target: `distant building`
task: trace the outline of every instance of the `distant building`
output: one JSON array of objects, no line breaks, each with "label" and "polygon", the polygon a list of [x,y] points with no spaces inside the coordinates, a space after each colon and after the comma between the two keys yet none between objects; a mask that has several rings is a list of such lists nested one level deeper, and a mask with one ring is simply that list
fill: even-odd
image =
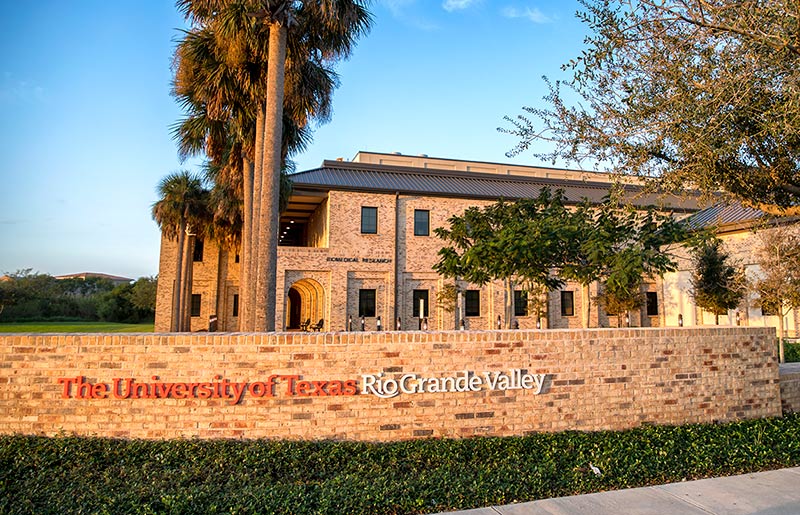
[{"label": "distant building", "polygon": [[[756,253],[760,244],[758,233],[773,231],[779,226],[792,226],[800,235],[800,225],[797,218],[772,219],[764,212],[737,204],[720,204],[708,208],[694,214],[685,221],[693,229],[713,229],[724,245],[731,258],[732,263],[743,267],[748,281],[752,281],[759,276],[761,268],[756,262]],[[671,326],[679,326],[679,317],[684,326],[715,325],[715,315],[696,307],[691,295],[692,261],[687,249],[683,249],[678,255],[678,271],[666,274],[663,279],[664,301],[666,314],[665,323]],[[756,292],[748,291],[738,307],[728,311],[727,316],[720,316],[720,324],[778,328],[779,318],[776,314],[763,312]],[[791,337],[800,337],[800,310],[793,310],[783,320],[785,334]]]},{"label": "distant building", "polygon": [[[495,329],[500,316],[502,325],[530,329],[537,327],[536,316],[528,311],[523,292],[518,286],[511,292],[500,282],[480,286],[458,281],[462,293],[454,313],[437,304],[437,295],[450,281],[432,270],[443,242],[434,235],[434,228],[446,226],[449,218],[472,206],[486,206],[498,200],[536,197],[542,188],[563,189],[569,203],[575,204],[586,198],[597,203],[607,194],[614,178],[607,174],[571,170],[402,155],[359,152],[352,161],[326,161],[319,168],[292,175],[294,187],[287,209],[281,214],[281,239],[278,251],[276,328],[291,330],[322,322],[324,331],[360,330],[363,316],[365,330],[376,330],[379,317],[384,330],[394,329],[399,318],[403,330],[416,330],[426,322],[429,330],[453,330],[464,320],[465,329]],[[208,329],[211,316],[216,317],[218,331],[238,331],[239,293],[239,256],[208,241],[192,241],[191,298],[186,307],[193,331]],[[175,293],[177,242],[162,237],[155,331],[170,331]],[[541,326],[551,328],[581,327],[581,286],[569,283],[561,290],[551,292]],[[662,326],[665,320],[662,285],[650,282],[645,288],[649,303],[630,317],[633,326]],[[637,185],[630,185],[627,192],[637,205],[661,205],[682,217],[698,210],[693,201],[647,195]],[[592,300],[591,324],[595,327],[616,324],[616,317],[610,317]],[[507,319],[506,306],[511,306],[511,325]],[[594,285],[589,296],[598,295]]]},{"label": "distant building", "polygon": [[115,286],[123,284],[128,284],[136,280],[130,278],[101,273],[89,272],[84,272],[80,273],[54,276],[54,278],[59,280],[70,279],[81,279],[85,280],[88,278],[99,278],[106,279],[112,282]]}]

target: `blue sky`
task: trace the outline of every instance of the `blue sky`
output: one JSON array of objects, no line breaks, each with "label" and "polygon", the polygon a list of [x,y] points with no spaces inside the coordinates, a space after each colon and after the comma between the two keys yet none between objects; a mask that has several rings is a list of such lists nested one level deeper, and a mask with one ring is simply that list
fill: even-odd
[{"label": "blue sky", "polygon": [[[180,162],[168,127],[182,116],[170,93],[172,51],[184,21],[171,1],[149,0],[9,2],[0,21],[0,274],[26,268],[55,275],[89,270],[137,278],[158,273],[159,230],[149,216],[159,180],[172,171],[198,168],[198,161]],[[577,1],[495,0],[376,0],[371,7],[376,21],[370,34],[360,41],[352,57],[338,66],[342,86],[335,93],[333,120],[315,131],[312,147],[295,158],[298,171],[318,167],[324,159],[351,158],[360,150],[420,154],[461,159],[539,164],[530,154],[510,159],[504,154],[516,144],[515,138],[497,132],[504,116],[520,114],[522,105],[539,105],[547,90],[541,77],[564,78],[559,66],[580,53],[585,29],[574,17]]]}]

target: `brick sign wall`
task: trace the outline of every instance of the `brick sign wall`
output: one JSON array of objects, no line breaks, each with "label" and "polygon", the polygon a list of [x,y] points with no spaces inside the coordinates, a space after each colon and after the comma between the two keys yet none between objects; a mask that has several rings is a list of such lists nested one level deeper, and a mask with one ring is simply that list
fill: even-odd
[{"label": "brick sign wall", "polygon": [[155,438],[190,437],[264,437],[318,439],[389,440],[422,437],[461,437],[477,435],[520,435],[532,431],[622,429],[646,423],[665,424],[717,421],[780,415],[781,409],[773,329],[751,328],[651,329],[396,333],[125,335],[0,335],[0,433],[56,433],[61,431],[86,435]]}]

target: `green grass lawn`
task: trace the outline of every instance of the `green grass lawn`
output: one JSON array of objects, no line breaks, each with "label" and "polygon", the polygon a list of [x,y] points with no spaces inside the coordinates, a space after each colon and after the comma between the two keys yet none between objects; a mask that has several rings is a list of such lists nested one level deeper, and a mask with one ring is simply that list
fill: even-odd
[{"label": "green grass lawn", "polygon": [[0,323],[0,333],[7,333],[11,332],[18,333],[107,333],[130,332],[153,332],[154,328],[154,323],[132,324],[100,322],[72,321],[70,322],[35,322],[13,323]]}]

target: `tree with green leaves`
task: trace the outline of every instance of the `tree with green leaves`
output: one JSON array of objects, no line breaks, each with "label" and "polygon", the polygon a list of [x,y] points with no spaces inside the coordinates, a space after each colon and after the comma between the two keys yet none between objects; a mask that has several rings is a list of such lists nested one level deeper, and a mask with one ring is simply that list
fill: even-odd
[{"label": "tree with green leaves", "polygon": [[737,307],[746,292],[746,282],[743,272],[730,263],[730,256],[723,248],[722,241],[715,237],[700,240],[692,249],[693,268],[691,282],[692,287],[691,294],[697,306],[711,312],[715,315],[715,324],[719,325],[719,315]]},{"label": "tree with green leaves", "polygon": [[791,311],[800,309],[800,231],[797,227],[781,226],[758,232],[759,245],[756,251],[756,261],[760,268],[760,272],[754,283],[754,289],[759,293],[759,302],[764,312],[775,314],[778,318],[779,353],[780,363],[784,362],[784,319]]},{"label": "tree with green leaves", "polygon": [[[544,188],[537,198],[510,202],[502,200],[483,208],[473,207],[467,209],[463,215],[450,217],[450,228],[438,228],[435,233],[448,244],[439,251],[440,260],[433,268],[444,277],[458,277],[478,285],[499,280],[519,283],[535,299],[551,290],[559,288],[568,280],[577,280],[588,291],[591,282],[600,281],[602,288],[600,299],[608,309],[630,311],[641,304],[643,278],[658,276],[677,268],[669,252],[671,247],[685,238],[684,228],[669,215],[658,212],[654,206],[638,209],[621,202],[623,189],[606,196],[599,206],[584,200],[575,210],[568,210],[563,192]],[[588,293],[584,295],[586,314],[582,323],[588,328]]]},{"label": "tree with green leaves", "polygon": [[368,30],[371,19],[364,2],[357,0],[280,1],[248,0],[178,0],[178,6],[195,27],[210,27],[226,56],[233,61],[253,63],[256,67],[245,67],[242,73],[251,73],[255,69],[260,70],[259,87],[256,91],[254,151],[252,184],[245,172],[244,193],[245,233],[248,241],[243,249],[248,256],[251,287],[255,283],[254,295],[248,294],[248,301],[252,300],[247,322],[253,322],[244,330],[271,331],[275,326],[275,310],[280,174],[285,159],[283,131],[286,109],[295,107],[311,119],[317,113],[307,104],[286,102],[285,92],[287,85],[292,86],[292,76],[288,71],[309,62],[328,65],[348,56],[358,38]]},{"label": "tree with green leaves", "polygon": [[585,200],[572,212],[568,222],[564,226],[570,246],[567,259],[559,272],[566,279],[581,283],[583,300],[582,321],[583,327],[588,327],[590,302],[589,290],[591,283],[600,282],[601,291],[597,298],[608,312],[620,315],[636,309],[642,304],[641,286],[646,278],[660,276],[677,268],[670,252],[673,246],[684,240],[686,236],[683,226],[668,214],[662,213],[653,206],[638,208],[624,202],[626,191],[624,187],[616,186],[597,206]]},{"label": "tree with green leaves", "polygon": [[191,282],[190,276],[192,261],[191,250],[193,246],[195,231],[210,227],[207,205],[208,192],[201,177],[186,170],[166,175],[159,184],[158,189],[159,200],[152,205],[152,216],[166,238],[177,239],[176,276],[173,298],[171,332],[189,330],[187,313]]},{"label": "tree with green leaves", "polygon": [[130,294],[130,302],[135,308],[154,316],[155,314],[157,291],[157,277],[141,277],[133,283]]},{"label": "tree with green leaves", "polygon": [[[538,197],[511,202],[502,200],[482,208],[472,206],[459,216],[449,218],[450,228],[439,227],[434,232],[447,244],[439,252],[440,260],[433,268],[445,277],[462,279],[474,284],[483,285],[491,281],[503,280],[508,288],[506,312],[510,312],[511,287],[513,281],[522,284],[527,291],[535,292],[543,289],[547,291],[562,286],[563,280],[552,273],[552,269],[565,261],[568,243],[561,231],[561,225],[568,216],[565,197],[562,191],[553,192],[548,188],[543,188]],[[506,320],[508,325],[512,317],[507,315]]]},{"label": "tree with green leaves", "polygon": [[585,9],[577,15],[590,29],[582,55],[562,68],[573,73],[572,80],[552,82],[544,107],[524,107],[525,114],[507,119],[512,127],[499,130],[519,137],[519,144],[510,154],[521,153],[537,143],[550,147],[536,156],[569,162],[596,161],[621,174],[633,174],[666,191],[698,190],[713,198],[721,191],[735,200],[776,215],[800,215],[800,87],[800,45],[797,40],[800,4],[792,0],[723,2],[703,0],[579,0]]}]

